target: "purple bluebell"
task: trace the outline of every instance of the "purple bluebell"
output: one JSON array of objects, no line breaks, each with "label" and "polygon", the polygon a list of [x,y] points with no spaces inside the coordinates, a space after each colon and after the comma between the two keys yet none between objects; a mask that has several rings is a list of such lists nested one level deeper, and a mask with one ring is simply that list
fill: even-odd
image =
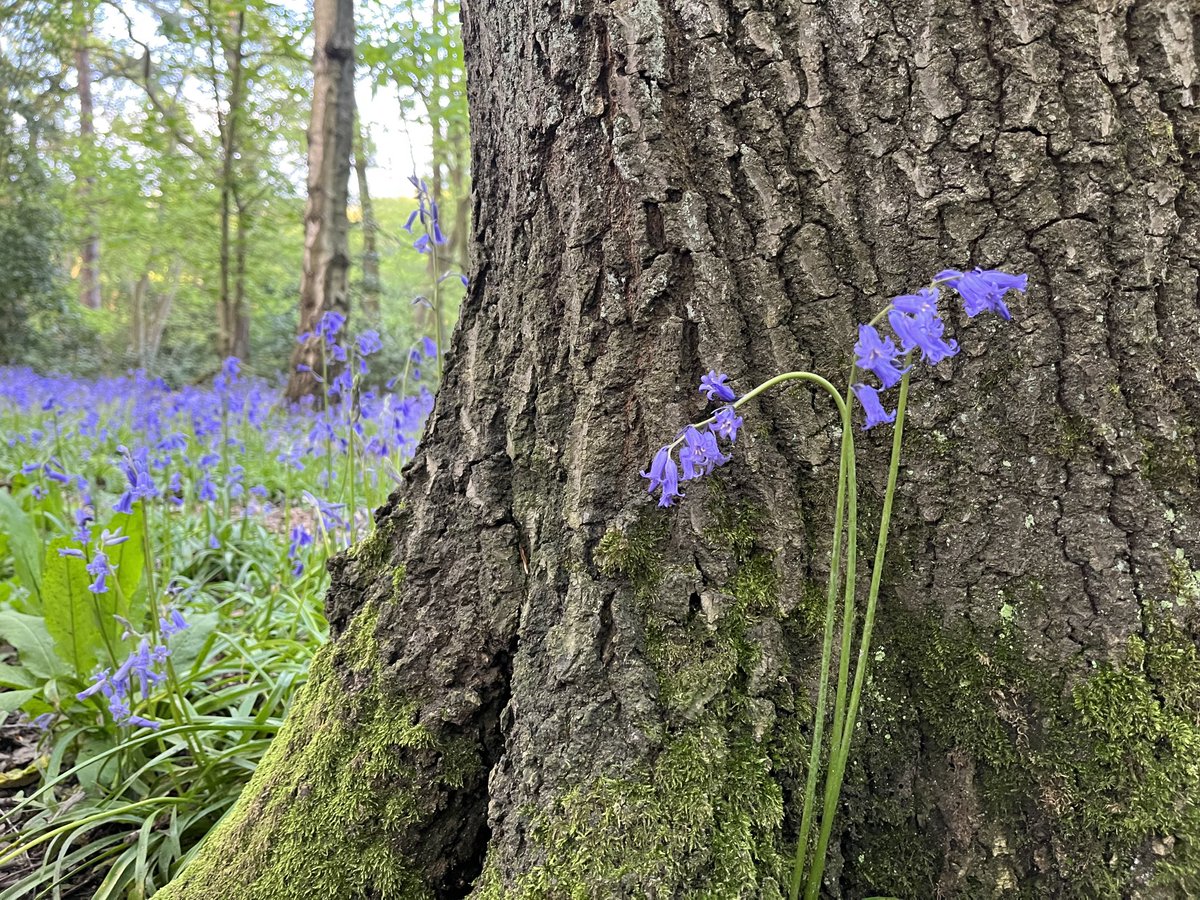
[{"label": "purple bluebell", "polygon": [[304,562],[301,556],[302,548],[313,545],[313,536],[307,529],[300,525],[295,525],[291,527],[288,555],[293,564],[292,569],[292,574],[298,577],[304,571]]},{"label": "purple bluebell", "polygon": [[737,396],[731,387],[726,383],[729,375],[710,370],[708,374],[702,377],[699,390],[707,395],[710,401],[718,400],[729,402],[736,400]]},{"label": "purple bluebell", "polygon": [[422,351],[426,359],[431,359],[435,357],[437,353],[437,346],[434,340],[430,337],[427,336],[422,339]]},{"label": "purple bluebell", "polygon": [[346,321],[346,316],[335,310],[329,310],[324,312],[318,324],[316,331],[328,344],[333,344]]},{"label": "purple bluebell", "polygon": [[939,293],[937,289],[930,287],[926,287],[913,294],[896,296],[892,301],[893,308],[910,315],[917,315],[927,312],[936,316]]},{"label": "purple bluebell", "polygon": [[863,427],[865,431],[880,424],[895,422],[896,412],[888,413],[883,407],[879,399],[878,390],[873,387],[859,383],[853,386],[854,393],[860,402],[866,414],[866,421]]},{"label": "purple bluebell", "polygon": [[166,638],[178,633],[188,628],[189,624],[177,608],[170,606],[164,609],[159,621],[161,635]]},{"label": "purple bluebell", "polygon": [[710,429],[719,436],[732,442],[736,440],[738,430],[743,426],[743,418],[737,415],[735,409],[731,406],[724,406],[717,410],[714,422],[710,425]]},{"label": "purple bluebell", "polygon": [[680,450],[680,465],[683,472],[684,480],[692,480],[711,473],[715,467],[723,465],[731,459],[721,452],[715,434],[709,430],[701,431],[690,425],[685,428],[682,436],[683,444]]},{"label": "purple bluebell", "polygon": [[241,365],[240,360],[236,357],[230,356],[223,361],[220,372],[214,379],[214,389],[219,392],[223,392],[227,391],[237,383]]},{"label": "purple bluebell", "polygon": [[104,594],[108,591],[107,578],[113,574],[114,570],[109,561],[107,556],[102,549],[97,549],[92,558],[86,565],[87,572],[93,576],[94,580],[88,587],[89,591],[98,594]]},{"label": "purple bluebell", "polygon": [[672,505],[675,499],[683,496],[678,489],[679,479],[679,470],[671,455],[670,447],[664,446],[656,453],[648,472],[641,472],[641,476],[649,480],[648,492],[652,493],[656,489],[660,489],[660,498],[658,503],[659,507],[668,507]]},{"label": "purple bluebell", "polygon": [[949,269],[938,273],[934,280],[949,282],[962,298],[965,312],[971,317],[985,311],[993,311],[1006,320],[1011,320],[1011,314],[1002,297],[1009,290],[1026,291],[1027,274],[1015,275],[997,270],[985,270],[977,268],[970,272]]},{"label": "purple bluebell", "polygon": [[215,502],[219,497],[215,483],[209,478],[207,474],[203,474],[197,484],[197,499],[201,502]]},{"label": "purple bluebell", "polygon": [[857,367],[865,371],[869,371],[876,375],[885,389],[893,386],[900,381],[905,371],[900,368],[897,362],[898,351],[893,341],[889,338],[882,338],[874,326],[867,324],[859,325],[859,338],[854,347]]},{"label": "purple bluebell", "polygon": [[[899,339],[905,352],[920,349],[924,361],[931,365],[935,365],[945,359],[956,355],[960,349],[955,341],[947,341],[943,339],[944,323],[939,317],[926,311],[913,316],[908,315],[898,310],[892,310],[888,315],[889,323]],[[883,387],[891,387],[886,383]]]},{"label": "purple bluebell", "polygon": [[358,335],[356,341],[359,354],[364,357],[374,354],[383,348],[383,343],[377,331],[371,330],[367,330]]},{"label": "purple bluebell", "polygon": [[43,470],[46,477],[52,481],[62,484],[69,484],[72,480],[71,476],[55,468],[48,462],[43,466]]}]

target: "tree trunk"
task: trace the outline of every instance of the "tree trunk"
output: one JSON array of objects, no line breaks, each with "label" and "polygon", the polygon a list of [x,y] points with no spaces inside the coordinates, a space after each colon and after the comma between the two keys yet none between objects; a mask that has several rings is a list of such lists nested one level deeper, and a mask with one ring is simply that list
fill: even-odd
[{"label": "tree trunk", "polygon": [[244,264],[244,237],[241,232],[242,218],[237,198],[239,173],[237,162],[239,150],[241,116],[244,97],[244,52],[245,10],[230,11],[231,32],[223,43],[229,87],[224,113],[220,112],[221,103],[219,78],[214,69],[213,78],[214,98],[217,104],[222,155],[220,180],[219,277],[217,356],[222,359],[232,356],[243,358],[248,351],[248,318],[243,304],[241,268]]},{"label": "tree trunk", "polygon": [[[325,311],[349,312],[348,282],[349,262],[347,205],[350,162],[354,130],[354,25],[352,0],[316,0],[314,8],[313,104],[308,135],[308,198],[305,215],[305,242],[299,304],[299,334],[312,333]],[[322,352],[318,338],[311,338],[299,344],[293,354],[286,396],[293,401],[317,391],[317,383],[311,371],[298,371],[300,365],[319,370]]]},{"label": "tree trunk", "polygon": [[80,106],[80,141],[85,175],[80,182],[78,193],[84,216],[85,234],[81,247],[80,280],[80,303],[91,309],[99,309],[101,305],[100,272],[100,241],[97,219],[91,197],[95,187],[95,139],[91,65],[89,47],[92,26],[90,8],[85,4],[77,9],[82,15],[82,24],[75,53],[78,98]]},{"label": "tree trunk", "polygon": [[353,154],[361,213],[363,250],[361,263],[362,273],[363,311],[369,321],[378,322],[381,310],[380,303],[382,288],[378,247],[378,227],[370,194],[367,176],[368,163],[367,136],[360,120],[356,119]]},{"label": "tree trunk", "polygon": [[[1200,722],[1198,438],[1200,434],[1200,96],[1195,17],[1184,0],[1146,0],[1095,9],[1076,4],[773,4],[752,8],[678,2],[567,7],[498,1],[463,10],[472,106],[475,195],[472,277],[437,405],[405,484],[377,514],[377,534],[335,561],[328,607],[335,638],[241,801],[165,897],[779,898],[794,847],[809,731],[839,440],[831,404],[797,387],[752,400],[731,464],[690,487],[679,509],[657,510],[639,475],[655,448],[704,411],[697,378],[717,367],[743,391],[776,372],[808,367],[842,381],[857,323],[944,267],[991,266],[1030,273],[1012,323],[948,314],[961,355],[916,374],[874,655],[826,880],[829,897],[1182,896],[1200,883]],[[890,438],[882,428],[860,441],[862,547],[871,545]]]}]

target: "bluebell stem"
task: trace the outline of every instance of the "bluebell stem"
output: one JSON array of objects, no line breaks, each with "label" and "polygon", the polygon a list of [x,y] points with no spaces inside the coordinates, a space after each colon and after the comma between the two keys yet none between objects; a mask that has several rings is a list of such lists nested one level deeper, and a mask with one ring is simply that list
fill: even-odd
[{"label": "bluebell stem", "polygon": [[[717,437],[733,440],[742,424],[736,408],[765,389],[794,379],[819,385],[836,403],[842,422],[839,477],[822,651],[821,676],[804,796],[799,838],[789,888],[790,900],[798,898],[810,851],[817,774],[825,747],[822,739],[828,708],[834,629],[838,619],[837,601],[844,565],[845,577],[841,646],[819,830],[805,889],[806,900],[815,900],[820,893],[825,859],[861,699],[897,481],[911,366],[902,367],[898,356],[919,351],[924,362],[932,365],[956,355],[959,345],[944,337],[945,325],[937,311],[938,284],[952,283],[962,298],[968,317],[988,309],[1007,319],[1011,316],[1002,298],[1008,290],[1025,290],[1026,276],[977,269],[969,273],[945,269],[928,288],[896,297],[872,322],[860,325],[849,387],[843,394],[826,379],[812,372],[789,372],[770,378],[738,399],[724,375],[711,371],[701,379],[701,390],[709,399],[727,404],[703,422],[687,426],[675,441],[658,449],[646,477],[651,491],[660,490],[659,506],[670,506],[679,496],[679,473],[671,453],[679,446],[684,480],[701,477],[728,460],[716,444]],[[857,556],[857,499],[851,397],[856,398],[866,413],[865,430],[894,421],[891,456],[867,604],[863,614],[852,688],[849,679],[854,634],[857,629],[855,563]],[[854,378],[859,371],[873,373],[884,390],[900,385],[895,411],[886,410],[878,388]],[[885,316],[901,347],[874,326]],[[846,550],[842,550],[843,522],[846,526]]]}]

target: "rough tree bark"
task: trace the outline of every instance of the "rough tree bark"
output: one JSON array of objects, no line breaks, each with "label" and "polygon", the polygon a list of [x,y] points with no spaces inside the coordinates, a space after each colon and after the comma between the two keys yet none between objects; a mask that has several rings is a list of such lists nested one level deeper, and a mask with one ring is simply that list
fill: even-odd
[{"label": "rough tree bark", "polygon": [[[498,0],[464,6],[473,123],[475,192],[472,276],[440,397],[405,484],[377,515],[377,534],[334,563],[328,610],[336,637],[243,799],[164,898],[355,897],[778,897],[798,817],[837,449],[831,406],[800,388],[766,395],[749,410],[733,462],[672,510],[656,510],[637,474],[657,446],[703,409],[694,384],[709,366],[725,370],[742,389],[779,370],[806,366],[842,378],[857,321],[945,266],[997,266],[1031,275],[1012,324],[949,315],[962,354],[916,379],[873,670],[826,881],[829,896],[1179,896],[1200,880],[1196,755],[1200,742],[1198,438],[1200,434],[1200,104],[1196,13],[1186,0],[1125,2],[762,3],[627,0],[538,4]],[[866,528],[877,513],[887,435],[873,434],[860,445]]]},{"label": "rough tree bark", "polygon": [[[349,312],[348,182],[354,131],[354,35],[353,0],[315,0],[314,9],[313,103],[308,135],[308,198],[305,215],[305,242],[299,304],[299,334],[312,332],[325,311]],[[321,342],[312,338],[295,347],[286,394],[291,401],[316,392],[318,384],[311,371],[297,371],[298,364],[319,372],[321,367]]]}]

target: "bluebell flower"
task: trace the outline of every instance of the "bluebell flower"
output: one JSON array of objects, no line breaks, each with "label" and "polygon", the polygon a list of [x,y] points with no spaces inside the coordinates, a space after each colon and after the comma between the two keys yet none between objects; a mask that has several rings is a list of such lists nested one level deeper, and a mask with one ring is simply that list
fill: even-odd
[{"label": "bluebell flower", "polygon": [[714,422],[710,425],[710,429],[719,436],[732,442],[736,440],[738,430],[743,426],[743,418],[737,415],[735,409],[731,406],[724,406],[717,410]]},{"label": "bluebell flower", "polygon": [[220,372],[214,379],[214,388],[219,392],[224,392],[237,383],[240,370],[240,360],[236,357],[230,356],[223,361]]},{"label": "bluebell flower", "polygon": [[76,527],[73,535],[78,542],[85,544],[89,542],[91,534],[89,523],[95,519],[85,506],[75,511],[74,516]]},{"label": "bluebell flower", "polygon": [[900,381],[905,371],[899,368],[897,361],[898,351],[893,341],[889,338],[882,338],[873,325],[859,325],[859,338],[854,347],[857,367],[866,371],[870,371],[877,376],[884,388],[890,388]]},{"label": "bluebell flower", "polygon": [[730,458],[721,453],[714,433],[708,429],[702,432],[690,425],[685,428],[682,436],[683,444],[680,450],[680,465],[682,469],[684,480],[692,480],[711,473],[715,468],[728,462]]},{"label": "bluebell flower", "polygon": [[87,587],[92,593],[103,594],[107,592],[107,578],[115,572],[110,564],[107,556],[102,549],[97,549],[91,560],[86,566],[87,572],[93,576],[95,580]]},{"label": "bluebell flower", "polygon": [[313,536],[307,529],[300,525],[295,525],[291,527],[288,557],[293,563],[292,574],[298,577],[304,571],[304,564],[301,554],[302,548],[313,545]]},{"label": "bluebell flower", "polygon": [[937,304],[939,296],[938,290],[929,286],[918,291],[914,294],[897,296],[892,301],[893,308],[907,314],[915,316],[924,313],[937,314]]},{"label": "bluebell flower", "polygon": [[[888,313],[889,323],[899,339],[906,353],[919,348],[922,354],[922,359],[930,365],[935,365],[945,359],[956,355],[959,349],[957,343],[952,340],[947,342],[942,337],[944,330],[944,323],[938,316],[927,311],[911,316],[895,309]],[[883,387],[891,387],[886,383]]]},{"label": "bluebell flower", "polygon": [[434,340],[431,337],[427,336],[422,339],[422,351],[426,359],[433,359],[437,354],[437,346]]},{"label": "bluebell flower", "polygon": [[44,474],[52,481],[62,484],[68,484],[72,482],[72,477],[61,471],[54,468],[49,461],[43,467]]},{"label": "bluebell flower", "polygon": [[985,270],[977,268],[971,272],[963,272],[951,269],[942,271],[934,279],[938,281],[949,281],[962,298],[965,312],[971,317],[985,311],[993,311],[1006,320],[1011,320],[1011,313],[1003,301],[1004,294],[1009,290],[1025,291],[1027,284],[1027,274],[1015,275],[996,270]]},{"label": "bluebell flower", "polygon": [[878,390],[873,387],[861,383],[853,385],[854,393],[862,405],[867,418],[863,430],[869,429],[880,424],[895,422],[896,412],[888,413],[883,407],[879,399]]},{"label": "bluebell flower", "polygon": [[329,310],[324,312],[318,324],[316,331],[328,344],[333,344],[346,321],[346,316],[335,310]]},{"label": "bluebell flower", "polygon": [[647,478],[650,482],[647,490],[651,493],[657,488],[661,491],[659,503],[660,507],[670,507],[676,498],[683,496],[678,489],[679,479],[679,473],[678,468],[671,456],[670,447],[664,446],[656,454],[652,462],[649,472],[641,472],[641,476]]},{"label": "bluebell flower", "polygon": [[160,618],[159,622],[160,628],[160,633],[164,638],[169,637],[182,631],[188,628],[189,624],[182,615],[179,610],[172,606],[164,608],[164,613]]},{"label": "bluebell flower", "polygon": [[359,354],[365,357],[377,352],[382,349],[383,343],[377,331],[371,330],[366,330],[357,337],[357,345]]},{"label": "bluebell flower", "polygon": [[209,477],[205,473],[197,484],[197,499],[201,502],[213,502],[218,499],[218,495],[215,483]]},{"label": "bluebell flower", "polygon": [[699,390],[707,395],[710,401],[720,400],[730,402],[736,400],[737,396],[730,386],[726,384],[729,376],[725,374],[710,370],[708,374],[702,377]]}]

